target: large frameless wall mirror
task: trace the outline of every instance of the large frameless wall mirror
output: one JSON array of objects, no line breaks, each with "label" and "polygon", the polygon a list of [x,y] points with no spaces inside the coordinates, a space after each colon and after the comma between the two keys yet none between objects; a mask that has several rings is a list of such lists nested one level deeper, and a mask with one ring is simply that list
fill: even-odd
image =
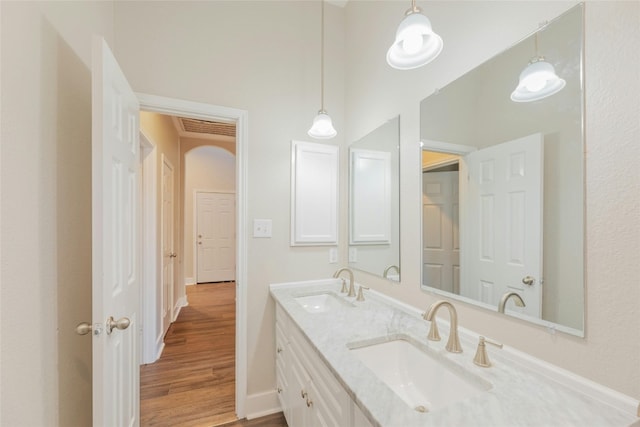
[{"label": "large frameless wall mirror", "polygon": [[349,148],[349,267],[364,271],[396,282],[400,280],[399,193],[399,116],[383,124],[359,140],[352,143]]},{"label": "large frameless wall mirror", "polygon": [[[421,102],[422,182],[422,288],[579,336],[584,336],[584,232],[583,49],[583,7],[581,3],[542,27],[535,33],[461,77]],[[554,82],[556,91],[544,98],[535,94],[551,75],[532,83],[522,83],[530,71],[524,71],[529,63],[542,62],[541,56],[567,84]]]}]

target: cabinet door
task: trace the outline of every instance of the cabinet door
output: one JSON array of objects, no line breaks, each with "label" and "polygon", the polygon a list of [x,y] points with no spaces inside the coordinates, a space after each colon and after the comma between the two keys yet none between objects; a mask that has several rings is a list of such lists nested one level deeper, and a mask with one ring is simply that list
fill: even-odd
[{"label": "cabinet door", "polygon": [[338,206],[339,146],[298,141],[292,141],[291,211],[291,245],[333,245],[337,244],[338,222],[337,218]]},{"label": "cabinet door", "polygon": [[310,413],[308,405],[311,401],[309,397],[309,392],[310,378],[299,357],[300,352],[296,350],[296,343],[293,339],[290,343],[290,349],[289,358],[290,364],[288,372],[290,391],[289,405],[290,417],[287,421],[290,427],[306,427],[311,425],[310,418]]},{"label": "cabinet door", "polygon": [[290,419],[290,412],[291,390],[288,377],[287,378],[286,369],[290,364],[288,354],[289,352],[287,340],[282,330],[282,325],[276,321],[276,389],[281,407],[286,419]]}]

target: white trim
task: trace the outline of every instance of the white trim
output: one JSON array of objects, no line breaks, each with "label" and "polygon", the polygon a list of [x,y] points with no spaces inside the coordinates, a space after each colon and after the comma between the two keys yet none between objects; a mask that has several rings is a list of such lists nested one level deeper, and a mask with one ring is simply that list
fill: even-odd
[{"label": "white trim", "polygon": [[196,279],[192,277],[188,277],[184,279],[184,285],[187,286],[191,286],[196,284],[195,280]]},{"label": "white trim", "polygon": [[465,155],[478,150],[476,147],[464,145],[445,142],[439,141],[434,140],[422,139],[420,144],[422,150],[432,151],[452,154]]},{"label": "white trim", "polygon": [[247,207],[248,157],[248,112],[243,110],[169,98],[146,94],[136,93],[141,109],[169,115],[178,115],[183,117],[198,118],[206,120],[236,120],[236,228],[237,232],[236,261],[236,361],[236,415],[240,418],[245,418],[247,394],[247,295]]},{"label": "white trim", "polygon": [[142,165],[141,203],[142,263],[141,309],[143,326],[141,343],[142,347],[140,354],[142,363],[151,363],[158,359],[161,352],[158,348],[154,335],[158,326],[155,321],[158,308],[155,306],[157,289],[157,279],[161,276],[158,270],[159,249],[157,243],[157,172],[158,154],[155,143],[140,129],[140,143],[144,148],[142,152],[143,158],[141,159]]},{"label": "white trim", "polygon": [[160,295],[161,305],[160,310],[161,314],[161,324],[162,336],[166,333],[171,324],[177,318],[177,314],[174,304],[178,303],[174,298],[176,285],[175,280],[176,257],[170,260],[173,264],[171,267],[171,289],[167,297],[169,310],[169,323],[165,328],[164,321],[166,314],[161,312],[165,306],[164,283],[161,282],[164,278],[164,259],[165,255],[164,250],[164,232],[165,228],[164,207],[164,171],[165,165],[171,170],[172,180],[172,192],[171,196],[173,213],[172,212],[171,237],[171,248],[170,252],[175,253],[175,242],[176,238],[175,227],[176,218],[174,214],[176,201],[175,199],[176,177],[175,168],[164,152],[161,155],[161,170],[160,174],[161,180],[160,229],[160,260],[161,267],[160,282]]},{"label": "white trim", "polygon": [[175,322],[177,319],[181,310],[181,308],[188,306],[188,301],[186,296],[183,296],[178,299],[173,307],[173,311],[174,315],[171,320],[171,323]]},{"label": "white trim", "polygon": [[277,396],[278,396],[275,390],[252,394],[247,397],[247,413],[246,418],[249,420],[273,414],[281,411],[282,409]]}]

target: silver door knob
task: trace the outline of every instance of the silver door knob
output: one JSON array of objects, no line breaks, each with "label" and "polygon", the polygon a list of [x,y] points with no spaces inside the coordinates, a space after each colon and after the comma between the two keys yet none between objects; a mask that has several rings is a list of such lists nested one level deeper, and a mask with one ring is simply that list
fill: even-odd
[{"label": "silver door knob", "polygon": [[529,286],[533,285],[533,284],[535,281],[535,279],[531,276],[526,276],[522,279],[522,283]]},{"label": "silver door knob", "polygon": [[130,320],[126,317],[121,318],[116,321],[111,315],[107,320],[106,322],[106,326],[107,334],[111,334],[113,330],[113,329],[124,330],[128,328],[130,324]]},{"label": "silver door knob", "polygon": [[75,331],[78,335],[84,335],[89,334],[92,330],[92,326],[90,323],[86,322],[81,322],[76,326]]}]

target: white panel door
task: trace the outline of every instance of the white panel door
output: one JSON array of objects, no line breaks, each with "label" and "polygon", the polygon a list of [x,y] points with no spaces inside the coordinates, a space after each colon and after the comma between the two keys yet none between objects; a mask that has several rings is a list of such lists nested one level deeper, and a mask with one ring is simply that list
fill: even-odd
[{"label": "white panel door", "polygon": [[460,265],[459,210],[458,171],[448,172],[423,172],[423,281],[423,285],[459,294]]},{"label": "white panel door", "polygon": [[[468,167],[468,210],[465,215],[467,231],[461,247],[469,261],[467,271],[463,271],[462,294],[494,306],[498,304],[504,292],[517,292],[523,299],[527,307],[520,308],[509,302],[506,309],[540,318],[542,295],[542,220],[543,142],[541,133],[479,150],[466,156]],[[533,283],[529,285],[524,283],[527,277],[533,278]]]},{"label": "white panel door", "polygon": [[235,280],[235,268],[236,264],[235,253],[236,244],[235,239],[235,194],[231,193],[197,192],[196,197],[196,220],[197,228],[196,232],[197,252],[197,283],[203,283]]},{"label": "white panel door", "polygon": [[92,254],[93,392],[93,426],[139,426],[139,388],[138,351],[140,277],[139,212],[139,107],[137,99],[103,38],[95,37],[93,43],[92,82]]},{"label": "white panel door", "polygon": [[174,169],[172,165],[163,155],[162,158],[162,221],[162,279],[161,303],[162,311],[162,336],[167,331],[173,318],[174,271],[176,258],[174,236]]}]

